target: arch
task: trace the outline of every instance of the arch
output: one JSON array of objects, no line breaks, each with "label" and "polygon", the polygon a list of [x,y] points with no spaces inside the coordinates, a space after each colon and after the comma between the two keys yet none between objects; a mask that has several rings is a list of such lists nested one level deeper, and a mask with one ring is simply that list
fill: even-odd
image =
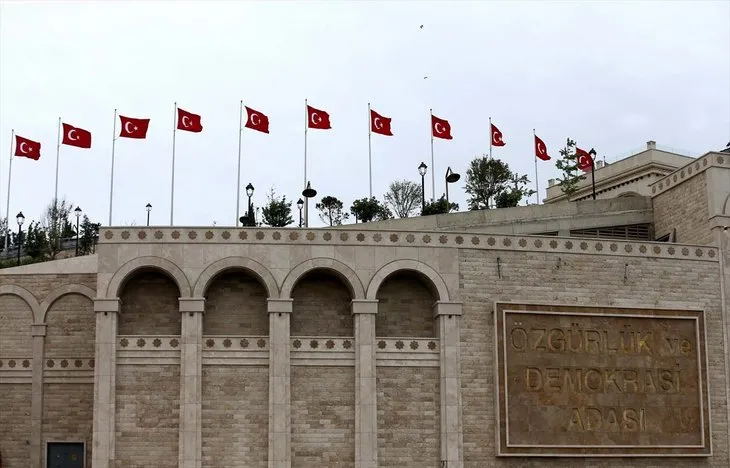
[{"label": "arch", "polygon": [[728,195],[725,200],[723,207],[723,214],[730,214],[730,193],[729,191]]},{"label": "arch", "polygon": [[191,288],[188,279],[182,270],[174,263],[166,259],[155,256],[145,256],[133,259],[121,266],[113,275],[107,287],[106,294],[106,298],[113,298],[118,297],[122,286],[131,276],[132,274],[141,269],[153,269],[161,271],[172,279],[176,283],[181,297],[186,298],[191,296]]},{"label": "arch", "polygon": [[618,195],[617,194],[617,198],[622,197],[639,197],[643,196],[634,191],[627,191],[629,192],[624,192]]},{"label": "arch", "polygon": [[402,271],[412,271],[418,273],[429,281],[434,290],[438,295],[438,301],[446,302],[450,301],[449,293],[446,284],[439,274],[431,267],[419,261],[403,259],[393,261],[380,268],[375,274],[368,285],[366,297],[369,300],[376,300],[378,291],[383,282],[394,273]]},{"label": "arch", "polygon": [[53,304],[64,295],[73,294],[78,294],[86,297],[93,302],[94,298],[96,295],[95,291],[86,286],[77,284],[68,284],[59,287],[49,293],[40,305],[40,311],[42,315],[42,322],[45,323],[48,311]]},{"label": "arch", "polygon": [[31,308],[33,323],[42,323],[41,317],[42,317],[40,305],[34,295],[24,288],[16,285],[4,285],[0,287],[0,296],[5,295],[14,295],[20,298]]},{"label": "arch", "polygon": [[328,270],[332,272],[341,279],[350,292],[353,299],[365,299],[364,289],[360,280],[356,273],[347,265],[335,259],[319,257],[307,260],[297,265],[289,272],[282,285],[281,289],[280,298],[286,299],[290,299],[293,288],[304,275],[315,270]]},{"label": "arch", "polygon": [[275,279],[270,271],[262,264],[252,259],[243,257],[233,256],[218,260],[209,265],[199,276],[195,284],[193,291],[193,297],[203,297],[213,279],[222,273],[227,270],[244,270],[250,273],[259,280],[267,291],[268,298],[276,300],[279,296],[279,289]]}]

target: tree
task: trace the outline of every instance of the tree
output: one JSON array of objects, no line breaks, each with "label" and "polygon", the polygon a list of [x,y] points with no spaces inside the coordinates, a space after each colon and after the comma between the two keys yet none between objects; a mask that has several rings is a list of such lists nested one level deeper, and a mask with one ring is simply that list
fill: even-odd
[{"label": "tree", "polygon": [[274,227],[284,227],[294,222],[291,214],[291,201],[287,202],[285,195],[280,198],[276,196],[273,187],[272,187],[268,196],[268,200],[267,205],[263,207],[263,222],[269,226]]},{"label": "tree", "polygon": [[400,218],[407,218],[415,213],[421,207],[422,195],[420,185],[411,181],[405,180],[394,181],[390,184],[388,192],[384,196],[386,205],[390,206],[395,214]]},{"label": "tree", "polygon": [[[0,236],[2,236],[2,240],[0,240],[0,250],[4,250],[5,246],[5,238],[9,235],[8,226],[8,219],[9,218],[5,217],[4,218],[0,218]],[[8,240],[8,243],[10,243],[10,240]]]},{"label": "tree", "polygon": [[320,219],[325,223],[329,223],[329,226],[340,226],[344,220],[348,219],[349,215],[347,212],[343,212],[343,203],[335,197],[331,196],[326,196],[321,199],[321,202],[316,204],[315,207],[319,212]]},{"label": "tree", "polygon": [[576,192],[578,183],[586,177],[580,174],[578,167],[578,159],[575,150],[576,142],[567,137],[566,146],[560,150],[561,159],[556,160],[556,167],[563,172],[563,177],[557,179],[560,185],[562,192],[569,198]]},{"label": "tree", "polygon": [[30,257],[35,261],[42,259],[49,253],[49,243],[46,235],[46,231],[36,222],[30,222],[26,231],[23,235],[23,242],[25,250],[25,254]]},{"label": "tree", "polygon": [[62,247],[62,240],[67,237],[74,236],[74,230],[69,221],[69,217],[73,204],[64,199],[59,200],[54,198],[45,209],[40,224],[47,236],[48,246],[48,251],[50,259],[54,259]]},{"label": "tree", "polygon": [[388,207],[382,204],[374,197],[364,198],[354,201],[349,211],[361,222],[380,221],[392,218],[392,214]]},{"label": "tree", "polygon": [[87,255],[94,252],[95,243],[98,236],[101,223],[91,223],[88,216],[84,215],[83,220],[80,225],[80,230],[81,232],[79,242],[79,255]]},{"label": "tree", "polygon": [[[491,159],[486,156],[473,159],[467,171],[467,179],[465,190],[470,196],[468,202],[470,210],[488,209],[492,207],[492,200],[496,203],[497,199],[501,200],[497,207],[516,206],[523,197],[529,195],[530,191],[525,189],[524,185],[530,182],[526,175],[520,175],[511,171],[508,164],[498,159]],[[506,196],[501,194],[507,192]]]},{"label": "tree", "polygon": [[441,214],[445,214],[451,211],[455,211],[459,209],[459,205],[457,203],[449,202],[448,205],[444,194],[437,201],[431,202],[427,202],[423,208],[421,215],[423,216]]}]

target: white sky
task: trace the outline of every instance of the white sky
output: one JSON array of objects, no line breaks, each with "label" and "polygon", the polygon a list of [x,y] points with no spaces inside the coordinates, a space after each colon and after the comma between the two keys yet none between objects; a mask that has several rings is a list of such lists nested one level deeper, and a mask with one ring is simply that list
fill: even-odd
[{"label": "white sky", "polygon": [[[61,146],[58,190],[95,220],[107,224],[114,107],[123,115],[152,119],[147,140],[117,140],[113,224],[145,224],[145,204],[153,204],[151,224],[169,224],[173,103],[203,116],[203,133],[178,132],[176,156],[175,225],[234,225],[235,217],[239,100],[271,117],[270,135],[244,130],[242,186],[251,181],[256,188],[254,204],[261,205],[270,187],[296,201],[302,191],[304,100],[330,113],[333,131],[310,130],[308,176],[319,195],[336,195],[348,208],[354,199],[368,196],[367,102],[379,113],[393,118],[394,137],[372,136],[374,195],[381,199],[391,180],[406,178],[420,183],[417,167],[422,160],[430,166],[429,109],[452,124],[453,141],[435,141],[437,196],[443,193],[443,174],[449,164],[463,179],[450,189],[451,199],[466,209],[465,172],[471,158],[488,152],[488,116],[502,130],[507,146],[492,153],[534,181],[533,127],[555,157],[568,136],[612,161],[644,146],[647,139],[697,155],[722,148],[730,138],[730,1],[557,2],[499,1],[284,2],[0,1],[0,211],[5,212],[10,131],[43,143],[41,161],[14,158],[10,209],[12,230],[16,213],[22,210],[28,219],[37,218],[54,193],[57,118],[93,133],[92,150]],[[538,164],[541,196],[549,178],[559,175],[552,162]],[[312,208],[309,225],[322,225]],[[430,167],[425,190],[431,194]]]}]

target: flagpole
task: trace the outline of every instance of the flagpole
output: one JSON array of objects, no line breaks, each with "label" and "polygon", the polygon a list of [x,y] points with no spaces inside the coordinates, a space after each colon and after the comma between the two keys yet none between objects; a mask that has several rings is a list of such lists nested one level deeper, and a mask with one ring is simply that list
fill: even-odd
[{"label": "flagpole", "polygon": [[434,151],[434,137],[433,135],[434,131],[433,126],[433,116],[432,109],[430,109],[431,123],[430,127],[431,129],[430,133],[431,139],[431,163],[432,185],[432,202],[436,202],[435,195],[435,174]]},{"label": "flagpole", "polygon": [[60,157],[60,145],[61,141],[60,137],[61,121],[61,116],[58,120],[57,137],[57,157],[56,162],[55,181],[54,204],[55,207],[57,202],[58,188],[59,163]]},{"label": "flagpole", "polygon": [[112,147],[111,164],[110,187],[109,210],[109,218],[108,225],[112,227],[112,217],[113,195],[114,176],[115,154],[116,128],[117,109],[114,110],[113,133]]},{"label": "flagpole", "polygon": [[371,110],[370,103],[368,103],[368,149],[369,171],[369,197],[372,198],[372,168],[371,145]]},{"label": "flagpole", "polygon": [[489,150],[489,158],[491,161],[492,157],[492,141],[493,137],[492,130],[491,117],[489,117],[489,145],[490,143]]},{"label": "flagpole", "polygon": [[172,155],[172,160],[171,183],[170,212],[170,226],[173,226],[174,200],[174,190],[175,168],[175,145],[176,139],[177,117],[177,106],[175,101],[174,106],[174,121],[173,132]]},{"label": "flagpole", "polygon": [[236,207],[235,224],[237,228],[239,225],[240,193],[241,191],[240,187],[241,167],[241,155],[242,133],[242,113],[243,105],[241,99],[240,103],[239,116],[239,124],[238,147],[238,167],[237,171],[236,198]]},{"label": "flagpole", "polygon": [[[308,122],[309,118],[308,115],[307,100],[305,97],[305,115],[304,138],[304,173],[303,190],[306,189],[307,183],[307,144]],[[304,227],[308,227],[308,204],[309,198],[305,196],[304,213]]]},{"label": "flagpole", "polygon": [[[537,152],[536,150],[534,158],[535,166],[535,172],[536,194],[536,203],[539,204],[539,196],[540,198],[539,191],[538,171]],[[535,130],[533,127],[533,142],[535,141],[536,133],[535,134]]]},{"label": "flagpole", "polygon": [[10,156],[8,178],[7,196],[6,205],[6,229],[4,243],[4,250],[7,255],[9,243],[9,217],[10,195],[10,186],[12,169],[13,151],[14,129],[11,129]]}]

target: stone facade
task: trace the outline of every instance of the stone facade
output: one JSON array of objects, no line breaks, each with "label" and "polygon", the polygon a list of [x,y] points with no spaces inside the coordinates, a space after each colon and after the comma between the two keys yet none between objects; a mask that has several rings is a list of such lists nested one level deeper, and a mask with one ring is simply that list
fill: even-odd
[{"label": "stone facade", "polygon": [[689,179],[685,183],[672,187],[653,198],[654,210],[657,214],[655,229],[657,238],[672,233],[676,228],[676,241],[685,243],[702,244],[709,244],[714,241],[709,222],[707,199],[707,182],[706,173],[702,172]]}]

